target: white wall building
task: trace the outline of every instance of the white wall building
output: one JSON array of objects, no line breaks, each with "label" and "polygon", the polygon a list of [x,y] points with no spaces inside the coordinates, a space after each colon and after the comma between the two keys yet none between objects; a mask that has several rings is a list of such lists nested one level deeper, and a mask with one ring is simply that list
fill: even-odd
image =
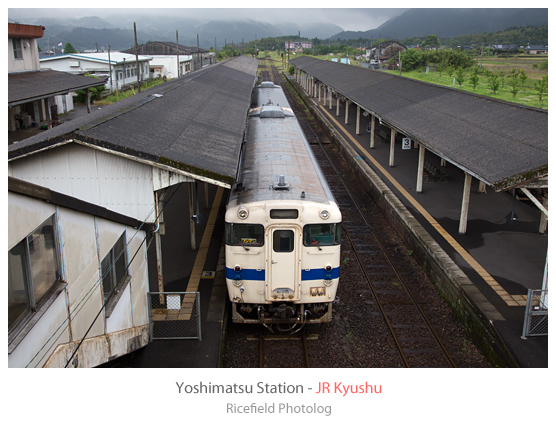
[{"label": "white wall building", "polygon": [[40,69],[38,47],[37,39],[43,37],[45,27],[8,23],[8,73]]},{"label": "white wall building", "polygon": [[[153,55],[150,62],[151,78],[163,78],[172,79],[178,77],[177,62],[177,55]],[[192,71],[192,55],[179,55],[180,69],[180,76],[188,73]]]},{"label": "white wall building", "polygon": [[156,226],[156,192],[174,183],[192,180],[132,159],[76,143],[67,143],[55,148],[14,159],[8,162],[8,332],[8,367],[64,367],[81,340],[85,338],[76,356],[71,359],[71,367],[93,367],[146,345],[149,339],[147,238]]},{"label": "white wall building", "polygon": [[139,66],[138,72],[135,55],[118,52],[103,53],[69,54],[40,58],[40,65],[41,69],[50,69],[77,74],[89,74],[101,77],[109,77],[106,86],[109,90],[121,89],[123,86],[136,84],[138,79],[137,76],[139,71],[139,79],[144,82],[150,78],[150,62],[153,57],[140,55],[138,58]]},{"label": "white wall building", "polygon": [[46,72],[41,73],[37,39],[43,36],[45,28],[41,26],[8,23],[8,130],[13,131],[45,122],[49,127],[59,114],[65,113],[73,109],[72,90],[85,89],[104,84],[81,76],[74,76],[66,73]]}]

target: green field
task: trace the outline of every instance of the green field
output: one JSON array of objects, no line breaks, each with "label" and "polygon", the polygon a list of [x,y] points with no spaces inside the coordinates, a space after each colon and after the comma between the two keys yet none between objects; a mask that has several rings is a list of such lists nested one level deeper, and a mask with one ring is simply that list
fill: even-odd
[{"label": "green field", "polygon": [[[445,86],[448,86],[485,96],[492,97],[506,101],[513,102],[537,108],[548,109],[548,94],[544,95],[542,105],[539,101],[538,95],[533,84],[538,81],[544,76],[548,74],[548,70],[540,70],[538,66],[549,57],[546,55],[539,55],[535,56],[523,55],[510,58],[482,58],[482,67],[487,69],[495,73],[502,71],[507,77],[512,69],[523,70],[528,77],[523,86],[517,94],[515,98],[510,91],[510,85],[507,81],[501,86],[495,96],[489,87],[487,79],[484,75],[480,77],[479,83],[475,90],[469,81],[470,69],[466,74],[465,80],[461,86],[455,81],[455,75],[450,76],[445,72],[432,72],[416,71],[402,72],[402,76]],[[399,76],[399,70],[385,71]],[[537,63],[537,67],[533,66]]]}]

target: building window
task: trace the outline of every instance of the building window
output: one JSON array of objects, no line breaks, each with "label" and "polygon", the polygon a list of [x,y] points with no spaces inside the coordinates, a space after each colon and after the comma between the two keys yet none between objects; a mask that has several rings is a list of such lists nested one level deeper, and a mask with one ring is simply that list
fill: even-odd
[{"label": "building window", "polygon": [[28,313],[36,311],[49,296],[60,280],[58,253],[55,228],[55,214],[20,242],[8,252],[8,323],[9,333]]},{"label": "building window", "polygon": [[112,295],[118,293],[121,287],[128,277],[127,260],[126,237],[125,230],[124,232],[101,263],[101,273],[103,286],[104,300],[106,303]]},{"label": "building window", "polygon": [[17,38],[13,38],[12,40],[14,56],[15,59],[23,59],[22,46],[22,44],[21,39]]}]

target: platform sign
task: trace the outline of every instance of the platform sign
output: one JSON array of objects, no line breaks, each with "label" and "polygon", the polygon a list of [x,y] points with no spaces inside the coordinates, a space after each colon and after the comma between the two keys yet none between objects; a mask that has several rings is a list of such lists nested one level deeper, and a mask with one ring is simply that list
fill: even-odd
[{"label": "platform sign", "polygon": [[167,309],[175,310],[179,310],[181,306],[181,304],[180,295],[168,295],[167,298]]},{"label": "platform sign", "polygon": [[402,149],[405,150],[411,149],[411,147],[412,143],[410,138],[402,138]]}]

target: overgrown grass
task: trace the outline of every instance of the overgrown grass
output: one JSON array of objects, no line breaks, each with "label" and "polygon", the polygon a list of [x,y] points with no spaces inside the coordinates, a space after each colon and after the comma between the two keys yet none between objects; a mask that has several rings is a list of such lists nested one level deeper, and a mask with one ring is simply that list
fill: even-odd
[{"label": "overgrown grass", "polygon": [[[94,104],[101,105],[108,105],[137,94],[137,88],[135,88],[124,90],[126,91],[115,91],[111,94],[101,100],[96,100]],[[156,79],[145,82],[141,84],[141,91],[143,92],[166,82],[162,79]]]}]

